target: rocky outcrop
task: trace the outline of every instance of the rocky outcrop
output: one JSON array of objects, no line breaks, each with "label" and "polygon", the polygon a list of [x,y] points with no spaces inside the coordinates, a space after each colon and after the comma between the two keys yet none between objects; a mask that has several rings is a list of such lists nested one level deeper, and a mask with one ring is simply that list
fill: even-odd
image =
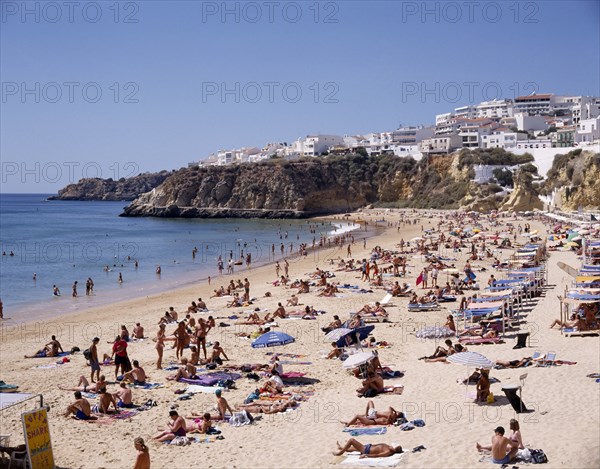
[{"label": "rocky outcrop", "polygon": [[555,204],[563,210],[596,209],[600,206],[600,154],[589,152],[583,152],[579,149],[563,155],[556,155],[552,168],[548,172],[548,176],[541,190],[542,194],[547,195],[554,194]]},{"label": "rocky outcrop", "polygon": [[543,210],[543,204],[534,190],[524,185],[518,185],[511,193],[507,200],[501,205],[500,209],[506,211],[531,211],[535,209]]},{"label": "rocky outcrop", "polygon": [[[504,198],[494,194],[502,189],[494,185],[477,185],[470,182],[472,170],[470,164],[464,162],[465,152],[456,155],[438,156],[417,162],[413,159],[386,155],[375,157],[356,155],[341,157],[315,158],[292,161],[271,160],[255,164],[186,168],[176,172],[158,187],[141,196],[126,208],[122,216],[194,217],[240,217],[295,218],[347,212],[372,204],[381,207],[455,208],[486,198],[485,207],[498,208]],[[475,156],[476,162],[485,161],[487,154],[481,151]],[[502,157],[496,150],[493,156],[497,159]],[[507,153],[507,158],[515,156]]]},{"label": "rocky outcrop", "polygon": [[173,172],[169,171],[162,171],[158,173],[146,173],[128,178],[122,178],[117,181],[110,179],[90,178],[82,179],[78,182],[67,186],[63,189],[59,190],[58,195],[49,197],[49,200],[73,200],[96,201],[131,201],[143,194],[162,184]]}]

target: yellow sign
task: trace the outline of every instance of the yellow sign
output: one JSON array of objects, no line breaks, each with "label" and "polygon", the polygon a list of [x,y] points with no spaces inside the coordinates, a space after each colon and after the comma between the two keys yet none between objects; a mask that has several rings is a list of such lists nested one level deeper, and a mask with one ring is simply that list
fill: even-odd
[{"label": "yellow sign", "polygon": [[52,469],[55,467],[54,462],[47,415],[47,410],[42,408],[22,414],[22,419],[26,444],[30,463],[32,469]]}]

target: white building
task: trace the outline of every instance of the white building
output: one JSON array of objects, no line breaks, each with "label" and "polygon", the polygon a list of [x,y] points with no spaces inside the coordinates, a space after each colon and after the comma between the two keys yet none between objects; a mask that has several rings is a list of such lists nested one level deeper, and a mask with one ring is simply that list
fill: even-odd
[{"label": "white building", "polygon": [[454,116],[453,113],[449,112],[451,113],[445,113],[436,115],[436,119],[435,122],[436,126],[445,124],[451,120]]},{"label": "white building", "polygon": [[594,97],[581,96],[579,102],[572,109],[572,114],[573,124],[577,125],[582,120],[592,119],[596,117],[600,116],[600,98]]},{"label": "white building", "polygon": [[513,115],[513,104],[512,100],[504,99],[497,100],[485,101],[476,106],[476,118],[485,118],[500,119],[514,116]]},{"label": "white building", "polygon": [[422,140],[418,147],[420,152],[424,154],[447,154],[462,147],[462,138],[456,134],[441,136],[436,136]]},{"label": "white building", "polygon": [[472,119],[476,117],[477,107],[473,105],[466,105],[468,106],[463,106],[456,108],[455,107],[454,113],[453,113],[455,117],[460,118]]},{"label": "white building", "polygon": [[527,133],[516,132],[512,132],[507,129],[497,129],[489,134],[481,136],[481,143],[480,147],[484,149],[493,148],[501,148],[509,150],[517,148],[517,142],[521,140],[527,140],[528,138]]},{"label": "white building", "polygon": [[343,145],[344,141],[341,136],[331,135],[320,135],[309,135],[304,139],[297,146],[301,155],[314,157],[328,151],[330,147]]},{"label": "white building", "polygon": [[473,167],[475,173],[475,177],[471,180],[476,183],[481,184],[487,183],[496,178],[493,173],[497,169],[508,169],[512,171],[511,167],[504,165],[484,165],[480,164]]},{"label": "white building", "polygon": [[434,127],[414,126],[409,126],[405,127],[401,127],[393,132],[393,142],[398,145],[404,145],[415,146],[424,139],[432,137],[434,134]]},{"label": "white building", "polygon": [[459,127],[458,134],[461,138],[463,148],[479,148],[481,137],[484,135],[489,135],[492,129],[491,127],[493,123],[492,119],[483,118],[478,119],[463,119],[458,122]]},{"label": "white building", "polygon": [[537,94],[533,94],[528,96],[519,96],[514,101],[514,114],[521,113],[531,116],[545,114],[550,114],[553,110],[554,98],[554,94]]},{"label": "white building", "polygon": [[550,138],[546,138],[544,139],[533,139],[521,140],[517,141],[516,150],[540,149],[547,148],[552,148],[552,142]]},{"label": "white building", "polygon": [[548,126],[547,122],[544,116],[538,115],[529,115],[525,113],[521,112],[522,113],[515,113],[514,117],[516,122],[517,129],[521,131],[535,131],[546,130]]},{"label": "white building", "polygon": [[577,124],[575,134],[575,141],[577,144],[586,143],[591,143],[600,140],[600,117],[595,117],[597,118],[581,120],[579,124]]}]

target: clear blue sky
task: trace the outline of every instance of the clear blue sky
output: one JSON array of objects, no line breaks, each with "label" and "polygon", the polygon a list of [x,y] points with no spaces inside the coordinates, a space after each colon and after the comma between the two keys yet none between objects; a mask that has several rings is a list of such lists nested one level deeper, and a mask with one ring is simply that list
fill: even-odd
[{"label": "clear blue sky", "polygon": [[173,2],[151,1],[116,2],[28,2],[27,12],[19,2],[2,0],[1,45],[1,124],[2,192],[51,192],[84,176],[122,177],[134,172],[178,168],[225,147],[261,146],[268,141],[290,141],[310,133],[352,134],[395,129],[400,124],[432,124],[435,114],[492,97],[511,97],[533,91],[580,95],[600,95],[600,10],[598,1],[476,2],[391,2],[355,1],[325,2],[227,2]]}]

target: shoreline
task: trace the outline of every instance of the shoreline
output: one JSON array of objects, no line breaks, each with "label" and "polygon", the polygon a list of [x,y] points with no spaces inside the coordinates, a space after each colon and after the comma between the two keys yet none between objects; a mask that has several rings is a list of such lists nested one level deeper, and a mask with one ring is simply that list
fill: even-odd
[{"label": "shoreline", "polygon": [[[70,323],[72,319],[94,313],[105,308],[116,308],[134,305],[142,301],[153,302],[165,296],[174,296],[185,293],[194,288],[211,288],[214,282],[235,279],[239,276],[244,277],[267,267],[274,266],[276,262],[286,258],[291,264],[299,260],[305,260],[311,257],[318,260],[320,252],[336,248],[323,248],[307,246],[308,256],[302,256],[296,251],[290,256],[278,257],[258,262],[249,269],[244,266],[233,273],[220,276],[215,271],[215,276],[211,275],[211,286],[207,282],[209,276],[196,277],[192,271],[180,272],[170,279],[171,283],[163,288],[157,285],[158,290],[145,294],[141,292],[145,287],[152,284],[147,282],[136,284],[136,289],[127,299],[123,298],[125,291],[116,300],[109,297],[114,290],[110,291],[107,297],[100,299],[97,304],[79,307],[75,310],[55,313],[42,314],[31,320],[26,318],[15,320],[10,316],[0,320],[0,342],[4,341],[5,329],[18,325],[24,327],[34,324],[48,325],[63,322]],[[333,239],[338,236],[342,236],[352,232],[361,232],[362,227],[358,222],[351,225],[352,220],[340,220],[328,217],[314,217],[315,221],[329,223],[333,226],[339,225],[340,231],[336,230],[329,233],[326,239]],[[32,308],[39,308],[46,303],[41,301],[26,305],[14,311],[10,314],[19,314],[26,313]],[[370,239],[382,233],[381,227],[375,227],[370,231],[361,233],[369,235],[360,238]],[[85,300],[91,297],[80,296],[79,299]],[[89,337],[85,335],[84,340],[90,340],[94,336]],[[135,324],[126,322],[130,329]],[[51,308],[51,302],[56,299],[51,297],[49,301]],[[70,300],[70,296],[64,295],[65,299]],[[345,231],[342,223],[347,225]]]},{"label": "shoreline", "polygon": [[[63,291],[61,297],[53,297],[50,292],[45,298],[44,290],[48,285],[39,285],[39,270],[35,265],[31,265],[31,271],[38,271],[38,286],[34,280],[33,287],[27,285],[24,289],[33,288],[30,299],[22,293],[12,302],[9,295],[4,295],[4,314],[13,320],[22,323],[39,320],[51,320],[65,315],[82,313],[90,309],[108,306],[134,299],[140,299],[157,296],[179,288],[185,288],[206,281],[208,277],[217,278],[216,257],[207,257],[200,243],[201,250],[195,260],[179,256],[177,265],[170,262],[172,254],[165,250],[160,261],[153,260],[139,271],[133,267],[133,260],[123,261],[125,265],[111,267],[109,272],[91,272],[94,279],[100,278],[92,296],[84,296],[82,291],[77,298],[73,298],[70,293],[69,283],[56,282]],[[284,243],[288,247],[290,243],[294,244],[294,252],[286,256],[297,256],[297,247],[301,242],[310,243],[313,236],[305,229],[304,239],[291,239],[283,241],[273,234],[273,239],[263,240],[253,243],[248,240],[253,259],[252,268],[271,263],[279,258],[279,248],[272,258],[270,248],[271,244]],[[314,217],[310,223],[330,225],[324,231],[317,230],[314,235],[318,238],[322,236],[329,238],[343,235],[354,228],[350,225],[353,221],[334,217]],[[126,282],[118,286],[115,278],[111,283],[110,278],[116,272],[122,270]],[[155,276],[152,266],[155,262],[163,267],[162,277]],[[247,271],[245,266],[235,266],[235,275]],[[220,253],[225,260],[228,251],[222,251],[227,246],[222,244]],[[228,246],[234,249],[235,241],[233,237]],[[280,220],[277,224],[283,225],[286,220]],[[237,251],[239,255],[239,238]],[[45,284],[49,283],[46,276]],[[239,220],[244,223],[249,220]],[[84,275],[89,276],[89,272]]]}]

